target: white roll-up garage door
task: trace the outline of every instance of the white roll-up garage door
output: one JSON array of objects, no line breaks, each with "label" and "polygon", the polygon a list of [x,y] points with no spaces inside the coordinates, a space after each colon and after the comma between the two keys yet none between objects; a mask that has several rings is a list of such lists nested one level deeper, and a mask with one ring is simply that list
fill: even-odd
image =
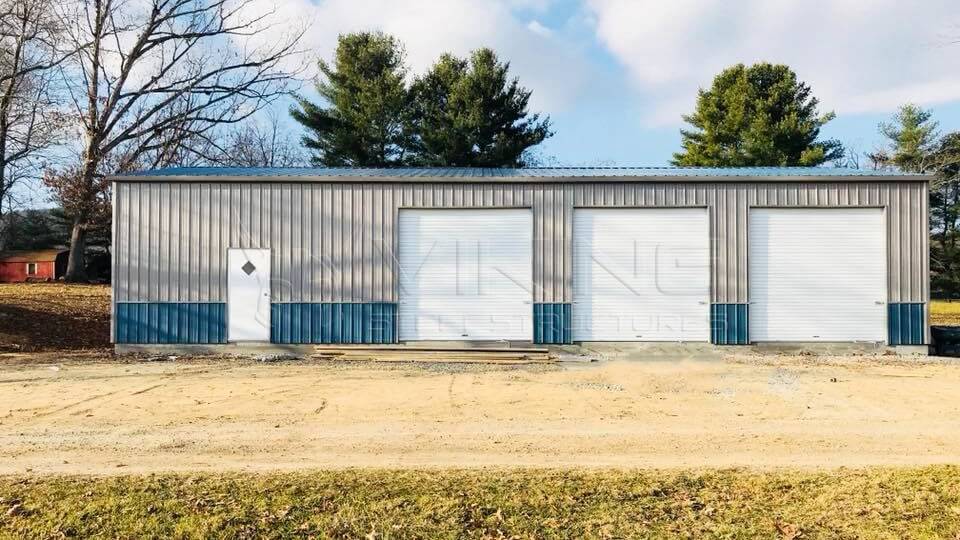
[{"label": "white roll-up garage door", "polygon": [[881,209],[751,209],[749,221],[749,301],[750,341],[886,341],[886,258],[884,217]]},{"label": "white roll-up garage door", "polygon": [[398,328],[400,340],[532,340],[532,211],[524,209],[432,209],[426,210],[402,209],[399,216],[399,291]]},{"label": "white roll-up garage door", "polygon": [[574,210],[573,283],[573,339],[578,341],[709,341],[709,230],[707,209],[676,208],[672,209],[578,209]]}]

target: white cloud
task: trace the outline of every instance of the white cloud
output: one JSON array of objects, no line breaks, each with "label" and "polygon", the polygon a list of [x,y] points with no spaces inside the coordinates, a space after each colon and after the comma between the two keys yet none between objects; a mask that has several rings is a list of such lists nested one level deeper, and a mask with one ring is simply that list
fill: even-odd
[{"label": "white cloud", "polygon": [[544,26],[537,20],[532,20],[526,25],[529,30],[534,33],[541,36],[547,37],[552,34],[552,30]]},{"label": "white cloud", "polygon": [[950,45],[948,37],[960,38],[960,7],[955,0],[928,0],[920,4],[898,0],[811,0],[807,1],[767,0],[586,0],[594,18],[597,38],[627,69],[631,80],[649,101],[646,117],[650,125],[679,125],[681,114],[693,108],[697,88],[709,85],[714,75],[729,64],[765,61],[788,64],[812,87],[824,110],[834,110],[839,114],[889,111],[907,100],[927,105],[960,100],[960,45]]},{"label": "white cloud", "polygon": [[[310,27],[301,46],[315,56],[331,59],[339,34],[362,30],[381,30],[397,37],[406,45],[408,63],[413,73],[423,73],[444,51],[463,56],[478,47],[488,46],[494,49],[502,59],[510,61],[512,74],[518,77],[523,85],[533,90],[531,110],[545,112],[558,111],[570,106],[589,81],[589,65],[577,46],[559,38],[539,23],[520,21],[513,10],[541,11],[548,8],[549,0],[488,0],[481,2],[473,0],[323,0],[317,3],[306,0],[283,0],[279,12],[287,24],[277,26],[276,32],[287,31],[292,26],[309,23]],[[256,0],[250,9],[259,10],[270,9],[276,0]]]}]

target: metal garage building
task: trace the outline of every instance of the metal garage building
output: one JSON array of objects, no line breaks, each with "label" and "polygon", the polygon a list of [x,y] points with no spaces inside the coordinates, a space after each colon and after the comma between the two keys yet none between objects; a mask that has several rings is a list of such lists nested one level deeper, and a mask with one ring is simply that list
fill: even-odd
[{"label": "metal garage building", "polygon": [[925,176],[826,168],[688,169],[676,168],[420,169],[190,169],[152,171],[114,178],[113,337],[117,344],[263,342],[286,343],[388,343],[422,341],[514,341],[544,343],[655,341],[711,342],[718,345],[769,342],[874,342],[895,345],[927,344],[928,262],[928,184]]}]

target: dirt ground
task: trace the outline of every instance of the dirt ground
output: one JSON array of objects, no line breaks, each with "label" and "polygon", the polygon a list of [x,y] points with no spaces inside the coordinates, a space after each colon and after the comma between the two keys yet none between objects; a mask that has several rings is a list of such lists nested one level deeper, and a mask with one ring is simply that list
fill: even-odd
[{"label": "dirt ground", "polygon": [[55,283],[0,283],[0,352],[18,352],[68,350],[86,350],[89,354],[95,349],[109,348],[110,290],[109,285],[86,285]]},{"label": "dirt ground", "polygon": [[[960,362],[857,357],[833,358],[754,356],[733,359],[513,366],[307,362],[258,363],[251,361],[203,359],[137,363],[114,358],[109,348],[109,289],[104,286],[49,284],[1,284],[0,289],[0,474],[29,472],[104,473],[210,470],[288,470],[305,468],[534,466],[595,467],[812,467],[960,463]],[[936,323],[951,323],[959,304],[935,303],[930,307]]]},{"label": "dirt ground", "polygon": [[592,467],[819,467],[960,463],[960,364],[926,360],[889,360],[861,357],[822,359],[777,356],[705,361],[603,362],[580,364],[507,366],[375,363],[211,360],[93,363],[17,364],[0,362],[0,473],[117,473],[201,470],[287,470],[308,468],[533,466]]}]

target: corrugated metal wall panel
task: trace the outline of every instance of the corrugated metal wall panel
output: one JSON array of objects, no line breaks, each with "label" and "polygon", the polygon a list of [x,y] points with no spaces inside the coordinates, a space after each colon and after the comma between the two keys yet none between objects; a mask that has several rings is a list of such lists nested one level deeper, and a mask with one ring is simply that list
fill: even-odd
[{"label": "corrugated metal wall panel", "polygon": [[350,343],[355,344],[368,343],[381,344],[396,343],[396,304],[386,303],[271,303],[271,343],[296,344],[323,343],[327,344]]},{"label": "corrugated metal wall panel", "polygon": [[535,303],[533,307],[534,343],[543,344],[573,344],[572,323],[572,306],[568,303]]},{"label": "corrugated metal wall panel", "polygon": [[217,302],[211,303],[141,302],[120,302],[115,305],[116,342],[137,344],[226,343],[226,304]]},{"label": "corrugated metal wall panel", "polygon": [[[127,213],[127,196],[131,189],[130,185],[121,183],[113,187],[112,243],[113,249],[111,283],[112,300],[114,304],[123,297],[127,296],[128,273],[130,268],[129,259],[129,250],[124,247],[128,244],[128,230],[131,226],[132,222]],[[116,340],[116,321],[114,320],[111,326],[113,333],[112,339]]]},{"label": "corrugated metal wall panel", "polygon": [[711,309],[711,342],[720,345],[745,345],[749,343],[749,304],[712,304]]},{"label": "corrugated metal wall panel", "polygon": [[888,344],[893,345],[921,345],[929,342],[927,337],[926,314],[925,303],[889,303],[888,308]]},{"label": "corrugated metal wall panel", "polygon": [[534,211],[534,301],[542,303],[570,302],[572,286],[572,216],[574,207],[708,206],[712,239],[711,302],[718,303],[747,303],[747,223],[749,206],[885,206],[887,218],[888,282],[890,302],[927,302],[928,275],[925,183],[681,183],[637,183],[633,182],[457,184],[441,183],[363,184],[327,183],[213,183],[116,183],[115,301],[209,302],[226,300],[225,254],[228,247],[271,248],[275,271],[274,302],[396,302],[395,225],[399,207],[532,207]]}]

